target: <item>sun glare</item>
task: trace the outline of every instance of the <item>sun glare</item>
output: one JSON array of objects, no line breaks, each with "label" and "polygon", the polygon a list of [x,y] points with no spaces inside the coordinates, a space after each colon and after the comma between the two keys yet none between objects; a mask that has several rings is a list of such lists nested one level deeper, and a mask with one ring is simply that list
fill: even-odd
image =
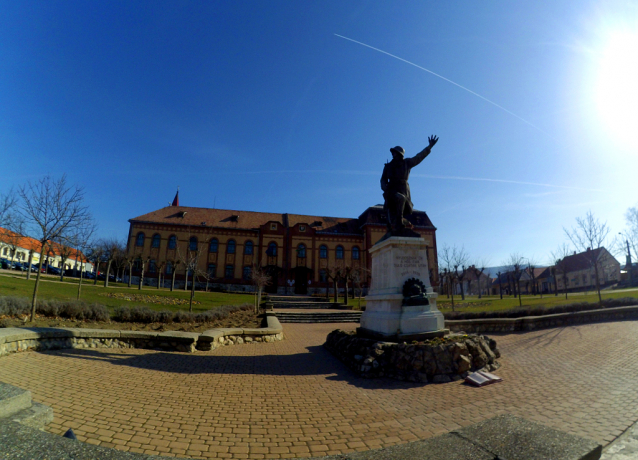
[{"label": "sun glare", "polygon": [[597,76],[595,93],[597,114],[602,125],[606,132],[628,147],[636,147],[638,143],[638,30],[627,29],[611,31],[601,48],[600,58],[597,64]]}]

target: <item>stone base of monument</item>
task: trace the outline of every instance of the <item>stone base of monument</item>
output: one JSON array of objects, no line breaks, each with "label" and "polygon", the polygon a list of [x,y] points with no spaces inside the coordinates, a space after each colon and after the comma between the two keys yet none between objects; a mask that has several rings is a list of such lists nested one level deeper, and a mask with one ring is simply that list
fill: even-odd
[{"label": "stone base of monument", "polygon": [[444,317],[436,306],[437,295],[433,290],[430,283],[430,274],[427,261],[427,247],[424,239],[411,237],[391,237],[374,245],[369,251],[372,265],[371,288],[366,298],[366,309],[361,318],[361,327],[357,330],[361,336],[386,341],[421,341],[446,335],[449,331],[444,328]]},{"label": "stone base of monument", "polygon": [[385,334],[377,331],[371,330],[362,327],[358,327],[356,331],[357,336],[386,342],[411,342],[415,341],[419,342],[437,338],[443,337],[449,334],[449,329],[445,329],[434,331],[416,333],[398,334]]}]

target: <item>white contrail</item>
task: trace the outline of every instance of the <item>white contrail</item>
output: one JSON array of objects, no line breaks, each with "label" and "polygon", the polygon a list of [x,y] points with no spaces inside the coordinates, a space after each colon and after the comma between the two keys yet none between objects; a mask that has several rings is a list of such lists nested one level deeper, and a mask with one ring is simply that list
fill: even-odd
[{"label": "white contrail", "polygon": [[480,178],[457,176],[443,176],[423,174],[412,174],[412,177],[419,177],[439,179],[450,180],[479,181],[503,183],[508,183],[522,185],[540,186],[543,187],[556,188],[574,190],[588,191],[595,192],[605,192],[605,190],[568,186],[549,184],[520,181],[500,179]]},{"label": "white contrail", "polygon": [[[605,192],[605,190],[580,187],[569,186],[540,183],[512,180],[458,176],[447,176],[412,173],[411,177],[418,177],[445,180],[476,181],[503,183],[534,186],[572,190],[577,190],[593,192]],[[366,175],[379,176],[379,172],[372,171],[358,170],[287,170],[283,169],[281,170],[245,171],[219,172],[219,174],[251,175],[254,174],[264,175],[275,174],[317,174],[322,173],[356,175]],[[210,175],[210,172],[205,173]]]},{"label": "white contrail", "polygon": [[429,73],[470,93],[497,107],[541,132],[545,133],[544,131],[530,122],[523,118],[500,105],[473,91],[451,80],[428,69],[402,58],[377,48],[371,46],[361,42],[335,33],[336,36],[364,46],[389,56],[416,67]]}]

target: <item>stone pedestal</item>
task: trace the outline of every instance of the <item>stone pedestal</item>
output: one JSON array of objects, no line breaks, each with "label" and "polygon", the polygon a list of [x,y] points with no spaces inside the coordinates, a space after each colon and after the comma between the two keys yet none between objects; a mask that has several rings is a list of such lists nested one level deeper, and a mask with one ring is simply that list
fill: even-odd
[{"label": "stone pedestal", "polygon": [[[444,319],[442,314],[436,307],[437,294],[433,290],[430,283],[425,241],[421,238],[403,237],[391,237],[371,247],[369,251],[372,263],[371,288],[366,298],[366,309],[361,318],[361,326],[358,330],[358,334],[382,340],[395,341],[423,340],[445,335],[448,331],[444,329]],[[411,278],[419,280],[425,285],[427,301],[425,305],[404,306],[403,285]]]}]

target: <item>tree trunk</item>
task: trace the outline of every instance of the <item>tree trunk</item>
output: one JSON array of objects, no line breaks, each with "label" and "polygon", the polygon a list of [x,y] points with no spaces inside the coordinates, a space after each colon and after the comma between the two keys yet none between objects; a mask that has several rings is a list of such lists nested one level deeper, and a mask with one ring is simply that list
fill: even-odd
[{"label": "tree trunk", "polygon": [[518,290],[519,306],[522,307],[522,301],[520,285],[520,278],[519,281],[517,283]]},{"label": "tree trunk", "polygon": [[192,305],[195,293],[195,273],[193,273],[192,278],[191,289],[189,307],[189,312],[192,312]]},{"label": "tree trunk", "polygon": [[161,279],[161,270],[162,269],[158,270],[158,276],[157,287],[158,291],[160,289]]},{"label": "tree trunk", "polygon": [[[61,262],[61,268],[60,281],[63,282],[64,280],[64,276],[66,259],[62,257]],[[30,267],[29,268],[30,270]]]},{"label": "tree trunk", "polygon": [[170,290],[171,292],[174,291],[175,280],[176,276],[176,271],[173,267],[172,276],[172,278]]},{"label": "tree trunk", "polygon": [[128,266],[129,270],[128,277],[128,287],[130,288],[132,285],[132,263],[129,263]]},{"label": "tree trunk", "polygon": [[77,296],[77,300],[80,300],[82,283],[83,276],[82,263],[80,263],[80,272]]},{"label": "tree trunk", "polygon": [[139,279],[138,290],[142,290],[143,281],[144,279],[145,263],[142,263],[141,268],[140,278]]},{"label": "tree trunk", "polygon": [[36,278],[32,300],[32,304],[30,322],[33,322],[35,319],[36,311],[37,295],[42,267],[43,258],[42,256],[44,248],[46,242],[42,244],[42,245],[38,271],[37,272]]},{"label": "tree trunk", "polygon": [[338,283],[336,278],[334,279],[333,279],[334,297],[334,302],[335,304],[338,303]]},{"label": "tree trunk", "polygon": [[478,299],[481,299],[482,297],[482,295],[480,283],[480,274],[477,280],[478,294]]},{"label": "tree trunk", "polygon": [[187,268],[185,271],[185,278],[184,291],[187,291],[188,289],[188,285],[189,271]]},{"label": "tree trunk", "polygon": [[31,274],[31,270],[33,258],[33,253],[32,249],[29,253],[28,266],[27,276],[27,280],[30,280]]},{"label": "tree trunk", "polygon": [[99,261],[96,260],[94,270],[95,277],[94,280],[94,287],[97,283],[99,271]]},{"label": "tree trunk", "polygon": [[110,273],[110,269],[112,261],[113,260],[109,259],[107,265],[107,270],[106,268],[104,287],[107,288],[108,288],[109,278]]},{"label": "tree trunk", "polygon": [[597,263],[594,266],[595,274],[596,288],[598,293],[599,301],[599,305],[603,306],[602,305],[602,300],[600,284],[598,268]]},{"label": "tree trunk", "polygon": [[345,287],[344,294],[344,304],[347,305],[348,305],[348,291],[349,285],[348,280],[346,277],[344,280]]},{"label": "tree trunk", "polygon": [[464,302],[465,298],[465,295],[463,285],[463,281],[461,278],[459,285],[460,283],[460,287],[462,299]]},{"label": "tree trunk", "polygon": [[259,286],[258,291],[257,309],[256,313],[257,313],[259,308],[261,304],[262,292],[262,286]]},{"label": "tree trunk", "polygon": [[451,282],[451,287],[450,291],[452,308],[453,312],[455,311],[454,296],[454,283],[452,279]]}]

